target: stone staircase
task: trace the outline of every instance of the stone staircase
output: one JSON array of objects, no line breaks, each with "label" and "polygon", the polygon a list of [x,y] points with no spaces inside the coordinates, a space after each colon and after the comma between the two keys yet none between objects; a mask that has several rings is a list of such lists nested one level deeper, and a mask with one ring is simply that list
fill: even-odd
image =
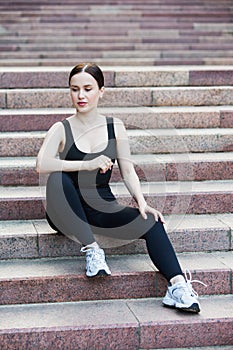
[{"label": "stone staircase", "polygon": [[[1,22],[0,27],[0,190],[0,350],[133,350],[181,348],[233,350],[233,300],[232,296],[233,266],[233,64],[232,20],[233,5],[231,0],[188,1],[184,0],[110,0],[61,1],[49,0],[0,1]],[[199,315],[185,314],[161,307],[161,299],[166,290],[166,282],[153,266],[141,241],[135,241],[122,247],[106,247],[107,259],[112,271],[112,277],[91,279],[85,277],[85,258],[80,256],[80,246],[50,229],[44,217],[44,179],[35,173],[35,158],[48,128],[55,122],[73,114],[67,84],[70,68],[78,62],[90,60],[100,64],[104,71],[106,83],[106,92],[100,110],[104,115],[120,117],[127,127],[134,163],[148,201],[165,214],[168,232],[184,269],[189,268],[193,277],[209,285],[192,284],[200,296],[202,311]],[[122,183],[117,166],[115,166],[111,185],[120,202],[134,204]]]},{"label": "stone staircase", "polygon": [[[85,278],[85,259],[80,256],[79,245],[52,231],[44,219],[44,192],[42,181],[35,172],[35,158],[45,134],[49,126],[73,113],[70,103],[67,82],[69,67],[22,67],[2,68],[0,72],[1,129],[0,140],[0,179],[1,183],[0,252],[1,256],[0,273],[0,338],[1,350],[22,349],[88,349],[125,350],[193,347],[232,348],[233,344],[232,328],[233,322],[232,276],[233,264],[232,246],[233,214],[233,111],[232,67],[187,66],[177,67],[103,67],[106,80],[106,92],[100,110],[104,115],[120,117],[126,124],[132,151],[132,156],[148,202],[161,209],[166,216],[168,232],[178,254],[183,268],[189,268],[193,278],[206,283],[208,288],[195,283],[194,288],[200,295],[202,311],[199,315],[184,314],[161,307],[161,298],[166,290],[166,282],[151,263],[143,243],[136,241],[121,247],[106,247],[107,258],[112,271],[112,277],[91,279]],[[130,197],[122,183],[116,165],[112,179],[112,187],[121,202],[130,203]]]},{"label": "stone staircase", "polygon": [[233,5],[231,0],[195,0],[191,2],[187,0],[144,0],[142,4],[141,0],[88,0],[84,1],[72,0],[61,1],[49,0],[26,0],[22,1],[0,1],[1,18],[0,35],[1,39],[0,48],[0,61],[2,66],[62,66],[75,65],[77,61],[93,61],[103,66],[123,66],[184,65],[190,64],[201,65],[233,65],[233,43],[232,39],[233,29]]}]

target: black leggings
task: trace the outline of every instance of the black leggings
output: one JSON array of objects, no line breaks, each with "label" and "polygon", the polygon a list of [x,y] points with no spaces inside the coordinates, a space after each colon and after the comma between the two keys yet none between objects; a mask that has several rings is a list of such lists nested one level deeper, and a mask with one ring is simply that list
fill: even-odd
[{"label": "black leggings", "polygon": [[145,239],[149,255],[153,263],[169,282],[172,277],[183,273],[171,243],[161,221],[155,222],[153,215],[149,214],[146,220],[141,217],[138,209],[131,207],[118,204],[109,187],[102,188],[97,191],[93,189],[87,189],[80,191],[74,184],[68,173],[59,172],[55,172],[49,175],[46,189],[47,209],[47,220],[53,229],[84,245],[93,243],[98,235],[107,236],[111,238],[128,241],[136,239]]}]

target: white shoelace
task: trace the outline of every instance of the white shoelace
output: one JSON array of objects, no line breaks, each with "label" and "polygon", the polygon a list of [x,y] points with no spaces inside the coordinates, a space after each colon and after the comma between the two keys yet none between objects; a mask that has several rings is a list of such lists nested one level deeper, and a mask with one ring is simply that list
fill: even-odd
[{"label": "white shoelace", "polygon": [[89,262],[93,262],[92,261],[94,258],[96,262],[100,262],[103,263],[103,255],[101,249],[90,248],[88,247],[84,247],[79,250],[83,253],[86,253],[88,258]]},{"label": "white shoelace", "polygon": [[190,270],[186,269],[184,273],[186,282],[187,282],[187,286],[190,293],[196,297],[198,297],[198,293],[193,289],[192,284],[193,283],[199,283],[205,286],[206,288],[207,286],[207,285],[201,281],[199,280],[192,280],[192,276]]}]

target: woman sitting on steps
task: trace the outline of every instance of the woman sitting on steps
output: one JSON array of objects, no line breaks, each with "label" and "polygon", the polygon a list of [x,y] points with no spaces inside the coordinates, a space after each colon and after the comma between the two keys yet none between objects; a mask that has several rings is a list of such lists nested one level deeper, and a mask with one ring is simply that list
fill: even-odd
[{"label": "woman sitting on steps", "polygon": [[[161,213],[147,204],[142,193],[139,180],[130,157],[130,148],[125,128],[121,120],[116,118],[109,118],[99,114],[97,106],[104,93],[104,79],[102,71],[97,65],[90,63],[82,63],[74,67],[70,72],[69,83],[71,98],[77,112],[63,121],[55,123],[49,130],[37,157],[37,172],[42,173],[49,173],[46,189],[46,216],[51,227],[57,231],[82,244],[81,252],[86,253],[86,276],[91,277],[98,275],[111,275],[110,270],[105,260],[105,255],[96,240],[99,235],[122,240],[144,239],[152,262],[168,281],[168,288],[163,301],[163,305],[191,312],[198,313],[201,309],[196,295],[192,289],[191,282],[185,279],[173,248],[164,228],[164,219]],[[109,183],[115,158],[116,159],[124,182],[130,193],[137,203],[138,208],[120,205],[111,191]]]}]

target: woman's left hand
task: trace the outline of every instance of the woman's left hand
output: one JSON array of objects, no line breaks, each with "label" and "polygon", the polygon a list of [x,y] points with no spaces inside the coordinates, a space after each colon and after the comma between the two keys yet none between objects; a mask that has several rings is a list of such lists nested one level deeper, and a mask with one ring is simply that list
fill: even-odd
[{"label": "woman's left hand", "polygon": [[150,206],[146,204],[147,205],[139,206],[140,215],[141,214],[144,219],[147,219],[147,214],[145,213],[152,213],[150,214],[154,215],[155,221],[159,221],[159,220],[164,224],[165,224],[165,220],[162,214],[163,213],[161,213],[157,210]]}]

